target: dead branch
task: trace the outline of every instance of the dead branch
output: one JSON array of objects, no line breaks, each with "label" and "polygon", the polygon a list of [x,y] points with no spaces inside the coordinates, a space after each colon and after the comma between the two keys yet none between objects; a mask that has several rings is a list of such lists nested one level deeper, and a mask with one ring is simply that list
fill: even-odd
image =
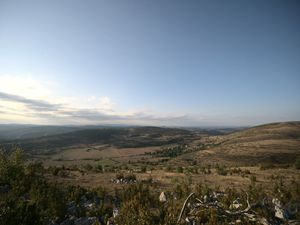
[{"label": "dead branch", "polygon": [[248,193],[246,193],[247,197],[246,202],[247,200],[247,208],[243,210],[236,211],[224,210],[228,215],[239,215],[245,213],[246,213],[251,209],[251,205],[250,205],[248,197]]},{"label": "dead branch", "polygon": [[177,221],[177,223],[179,223],[182,217],[182,215],[185,209],[186,205],[188,201],[195,193],[191,193],[186,199],[181,210],[179,217]]},{"label": "dead branch", "polygon": [[[186,213],[187,216],[186,221],[191,221],[195,223],[200,212],[202,212],[212,208],[217,210],[217,216],[220,217],[227,218],[231,217],[242,216],[249,221],[264,225],[277,224],[289,224],[293,225],[300,224],[298,220],[289,220],[285,218],[281,219],[275,214],[269,218],[265,218],[255,212],[253,208],[259,207],[263,207],[270,211],[274,213],[273,210],[273,206],[266,202],[266,198],[262,199],[262,203],[258,203],[250,204],[249,197],[248,193],[246,191],[246,199],[247,207],[243,209],[239,210],[232,210],[226,209],[222,203],[221,203],[217,197],[208,198],[208,201],[202,201],[202,198],[194,197],[194,202],[190,205],[192,206],[189,212]],[[195,193],[191,193],[186,199],[183,204],[180,214],[178,218],[177,224],[180,223],[184,212],[190,199]],[[295,211],[297,212],[297,208]]]}]

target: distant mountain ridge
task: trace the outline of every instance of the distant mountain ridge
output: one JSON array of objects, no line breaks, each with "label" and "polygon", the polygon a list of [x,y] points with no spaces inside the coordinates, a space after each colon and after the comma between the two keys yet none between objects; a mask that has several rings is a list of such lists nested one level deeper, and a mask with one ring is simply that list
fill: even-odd
[{"label": "distant mountain ridge", "polygon": [[[80,126],[72,125],[65,126],[53,125],[47,125],[15,124],[0,124],[0,141],[11,140],[34,139],[32,138],[46,137],[61,134],[69,133],[74,131],[85,130],[91,130],[107,128],[132,128],[151,127],[149,126],[145,126],[123,125],[114,124],[104,125],[84,125]],[[212,128],[206,127],[156,127],[162,129],[166,128],[173,129],[186,130],[196,132],[201,134],[214,135],[220,135],[227,134],[245,129],[245,127],[234,128],[228,127],[210,127]]]},{"label": "distant mountain ridge", "polygon": [[7,125],[3,124],[1,125],[0,126],[0,140],[6,140],[27,139],[40,137],[66,133],[78,130],[81,128],[77,127],[59,126],[47,126],[31,125],[27,125],[9,124]]},{"label": "distant mountain ridge", "polygon": [[132,127],[136,127],[138,126],[122,125],[117,125],[113,124],[105,125],[84,125],[80,126],[72,125],[42,125],[22,124],[0,124],[0,140],[10,140],[27,139],[43,137],[55,135],[60,134],[67,133],[80,130],[92,129],[113,128]]}]

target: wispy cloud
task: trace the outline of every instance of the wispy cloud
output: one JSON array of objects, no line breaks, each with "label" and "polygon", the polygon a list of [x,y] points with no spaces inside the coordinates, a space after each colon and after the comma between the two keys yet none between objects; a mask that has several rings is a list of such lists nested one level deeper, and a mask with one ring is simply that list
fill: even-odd
[{"label": "wispy cloud", "polygon": [[[112,108],[108,98],[103,99],[105,108],[102,110],[98,108],[74,108],[65,104],[57,104],[42,100],[32,99],[16,95],[0,92],[0,100],[21,104],[27,109],[21,112],[16,107],[16,111],[19,111],[18,114],[29,119],[33,117],[38,118],[42,121],[50,123],[62,123],[66,124],[75,123],[89,124],[114,123],[130,124],[163,125],[167,125],[176,124],[184,120],[188,119],[187,116],[167,116],[151,114],[144,112],[136,112],[128,114],[121,112],[119,113],[113,110],[107,111],[108,108]],[[14,114],[11,110],[1,110],[0,114],[5,115],[5,114],[9,115]],[[18,122],[29,122],[27,121],[15,121]]]},{"label": "wispy cloud", "polygon": [[2,99],[8,101],[16,102],[25,104],[28,107],[34,110],[36,110],[41,111],[39,110],[46,111],[55,111],[59,110],[62,106],[63,105],[56,104],[52,104],[45,101],[39,100],[29,99],[21,96],[0,92],[0,99]]},{"label": "wispy cloud", "polygon": [[134,111],[130,108],[122,108],[108,96],[85,95],[69,96],[65,96],[56,88],[57,84],[46,81],[42,82],[29,76],[18,76],[0,75],[0,123],[25,123],[48,124],[121,124],[144,125],[169,126],[229,126],[237,124],[240,125],[251,125],[276,121],[295,120],[299,118],[298,114],[292,115],[282,115],[276,116],[268,114],[256,113],[235,113],[213,112],[204,109],[194,112],[183,110],[184,113],[172,112],[162,112],[137,107]]}]

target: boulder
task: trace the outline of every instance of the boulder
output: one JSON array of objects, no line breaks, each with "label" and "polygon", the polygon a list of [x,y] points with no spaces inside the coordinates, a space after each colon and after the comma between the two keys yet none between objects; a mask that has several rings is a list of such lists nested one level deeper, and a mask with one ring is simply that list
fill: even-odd
[{"label": "boulder", "polygon": [[70,215],[76,215],[77,211],[77,206],[75,201],[71,201],[73,202],[68,202],[66,206],[67,206],[67,213]]},{"label": "boulder", "polygon": [[162,202],[166,202],[167,200],[166,196],[164,192],[161,192],[160,196],[159,197],[159,201]]},{"label": "boulder", "polygon": [[97,220],[97,218],[95,217],[81,217],[79,218],[74,221],[74,225],[93,225]]},{"label": "boulder", "polygon": [[113,216],[115,219],[116,215],[117,217],[119,213],[119,209],[118,208],[114,208],[113,211]]},{"label": "boulder", "polygon": [[238,209],[242,207],[243,206],[239,198],[235,200],[234,200],[232,204],[231,204],[229,208],[232,209]]},{"label": "boulder", "polygon": [[272,202],[274,205],[275,213],[275,217],[283,220],[285,219],[283,207],[282,209],[281,201],[280,203],[279,199],[275,198],[273,200],[272,198]]},{"label": "boulder", "polygon": [[69,218],[65,219],[62,223],[61,221],[60,225],[74,225],[74,219],[72,218]]}]

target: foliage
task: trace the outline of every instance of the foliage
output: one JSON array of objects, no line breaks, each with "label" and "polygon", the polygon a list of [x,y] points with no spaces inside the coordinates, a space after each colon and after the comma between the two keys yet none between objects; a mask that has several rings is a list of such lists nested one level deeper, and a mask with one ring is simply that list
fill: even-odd
[{"label": "foliage", "polygon": [[219,175],[226,176],[228,172],[225,166],[219,166],[217,163],[216,168],[216,170]]},{"label": "foliage", "polygon": [[17,148],[9,155],[2,153],[0,155],[0,183],[1,187],[7,187],[7,191],[1,195],[0,201],[1,215],[0,221],[4,224],[42,224],[42,218],[46,216],[50,218],[59,219],[64,217],[65,213],[65,194],[58,185],[48,183],[41,175],[43,169],[39,163],[35,164],[31,163],[26,166],[24,159],[24,153],[19,149]]},{"label": "foliage", "polygon": [[296,169],[300,170],[300,157],[298,157],[295,162],[295,164],[294,164]]},{"label": "foliage", "polygon": [[[195,151],[197,149],[192,149],[187,147],[187,145],[175,145],[177,146],[169,147],[165,147],[161,149],[154,152],[145,153],[145,155],[150,155],[153,157],[162,157],[173,158],[181,155],[187,153]],[[193,165],[195,165],[195,162],[192,160],[190,160],[190,164]]]}]

